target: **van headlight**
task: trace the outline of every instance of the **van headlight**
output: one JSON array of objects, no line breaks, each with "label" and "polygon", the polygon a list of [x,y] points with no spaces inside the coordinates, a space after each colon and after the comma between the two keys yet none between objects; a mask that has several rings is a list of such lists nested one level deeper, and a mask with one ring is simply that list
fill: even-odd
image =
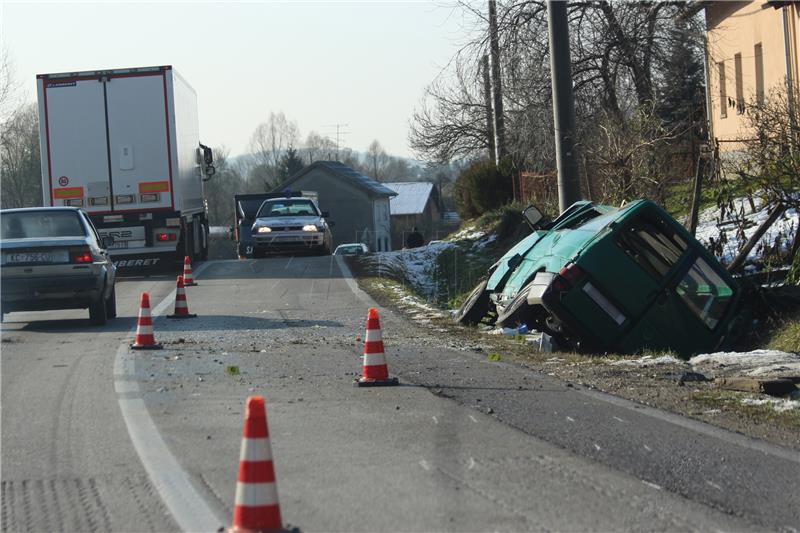
[{"label": "van headlight", "polygon": [[270,227],[262,226],[257,228],[257,233],[268,233],[272,231]]},{"label": "van headlight", "polygon": [[319,231],[319,230],[316,225],[312,224],[308,224],[308,225],[303,226],[303,231],[308,232],[315,232]]}]

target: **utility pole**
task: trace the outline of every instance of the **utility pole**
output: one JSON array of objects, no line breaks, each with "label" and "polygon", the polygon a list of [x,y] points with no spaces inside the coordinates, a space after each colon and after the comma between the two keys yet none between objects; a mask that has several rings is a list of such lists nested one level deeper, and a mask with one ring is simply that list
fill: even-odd
[{"label": "utility pole", "polygon": [[489,57],[487,53],[483,58],[481,63],[484,87],[484,104],[486,111],[486,127],[488,142],[489,155],[496,167],[498,163],[496,150],[495,135],[494,120],[492,100],[492,93],[490,76]]},{"label": "utility pole", "polygon": [[495,149],[495,161],[498,163],[507,153],[506,149],[501,77],[499,45],[496,9],[496,0],[489,0],[489,23],[490,45],[491,81],[493,99],[494,121]]},{"label": "utility pole", "polygon": [[573,91],[571,72],[567,10],[567,1],[547,0],[552,86],[552,94],[554,119],[556,158],[558,174],[559,208],[562,213],[573,203],[581,199],[579,171],[574,145],[575,129],[575,121]]}]

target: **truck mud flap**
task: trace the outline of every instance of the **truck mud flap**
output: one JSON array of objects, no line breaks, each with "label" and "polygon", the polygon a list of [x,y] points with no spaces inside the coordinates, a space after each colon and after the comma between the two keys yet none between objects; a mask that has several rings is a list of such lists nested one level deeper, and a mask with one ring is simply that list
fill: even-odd
[{"label": "truck mud flap", "polygon": [[143,254],[132,256],[126,256],[112,257],[113,262],[117,268],[118,275],[137,275],[160,274],[180,271],[184,263],[176,259],[175,251],[167,253]]}]

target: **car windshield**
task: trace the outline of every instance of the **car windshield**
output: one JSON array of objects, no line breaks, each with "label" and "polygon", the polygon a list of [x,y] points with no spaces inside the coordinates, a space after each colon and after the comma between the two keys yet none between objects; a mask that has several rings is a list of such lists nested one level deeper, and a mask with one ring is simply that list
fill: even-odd
[{"label": "car windshield", "polygon": [[347,246],[340,246],[336,251],[337,254],[357,254],[362,253],[362,249],[360,245],[351,245]]},{"label": "car windshield", "polygon": [[263,218],[289,216],[318,216],[319,214],[313,202],[309,200],[299,199],[295,200],[267,201],[263,203],[258,213],[257,218]]},{"label": "car windshield", "polygon": [[67,237],[86,237],[86,232],[77,212],[71,211],[21,211],[23,212],[3,213],[0,217],[1,239]]}]

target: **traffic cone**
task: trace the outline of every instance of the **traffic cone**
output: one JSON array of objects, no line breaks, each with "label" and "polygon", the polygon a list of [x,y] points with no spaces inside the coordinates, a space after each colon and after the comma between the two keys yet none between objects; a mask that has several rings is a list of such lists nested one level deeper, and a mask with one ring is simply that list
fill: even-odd
[{"label": "traffic cone", "polygon": [[174,314],[166,316],[169,318],[194,318],[198,315],[188,313],[188,305],[185,290],[185,286],[183,276],[178,276],[177,281]]},{"label": "traffic cone", "polygon": [[149,293],[143,292],[140,299],[140,308],[137,321],[137,328],[134,343],[129,346],[136,350],[150,350],[163,349],[162,345],[155,343],[152,325],[152,321],[150,309]]},{"label": "traffic cone", "polygon": [[232,532],[255,531],[275,531],[282,530],[282,522],[267,422],[264,398],[260,396],[250,396],[247,401],[234,506]]},{"label": "traffic cone", "polygon": [[184,286],[195,286],[198,284],[193,281],[192,269],[191,262],[189,256],[185,256],[183,272]]},{"label": "traffic cone", "polygon": [[355,382],[355,385],[360,387],[379,386],[387,386],[398,385],[398,378],[389,378],[388,369],[385,357],[379,318],[377,309],[371,307],[368,312],[368,315],[365,338],[362,372],[362,377]]}]

